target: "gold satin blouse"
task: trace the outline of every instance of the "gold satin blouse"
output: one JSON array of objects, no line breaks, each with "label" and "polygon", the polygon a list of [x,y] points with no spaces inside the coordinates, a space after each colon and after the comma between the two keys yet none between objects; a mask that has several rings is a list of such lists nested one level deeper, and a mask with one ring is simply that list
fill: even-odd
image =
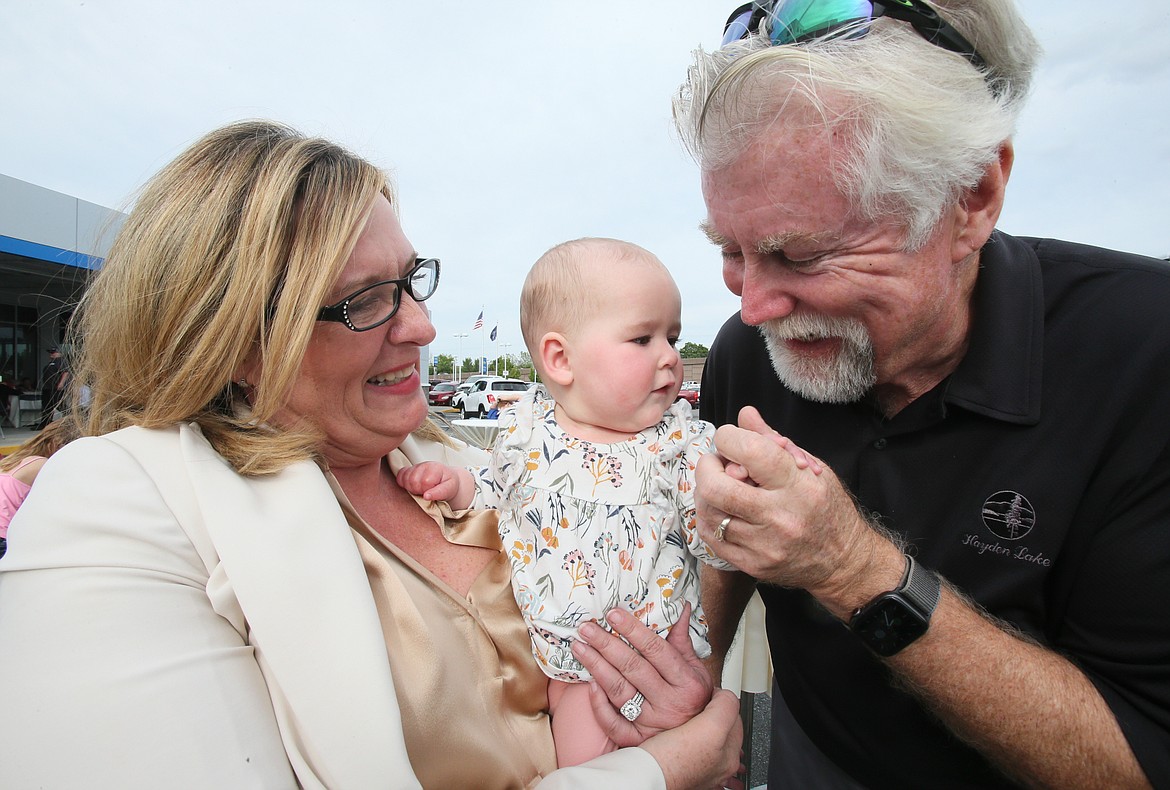
[{"label": "gold satin blouse", "polygon": [[[354,534],[367,573],[383,629],[411,765],[424,788],[529,788],[557,767],[547,710],[547,681],[532,657],[530,639],[512,594],[507,556],[501,551],[495,512],[482,510],[456,522],[443,515],[451,511],[439,503],[416,500],[451,542],[500,551],[474,581],[466,598],[374,530],[354,510],[332,475],[327,475]],[[406,460],[396,452],[391,458],[394,469]]]}]

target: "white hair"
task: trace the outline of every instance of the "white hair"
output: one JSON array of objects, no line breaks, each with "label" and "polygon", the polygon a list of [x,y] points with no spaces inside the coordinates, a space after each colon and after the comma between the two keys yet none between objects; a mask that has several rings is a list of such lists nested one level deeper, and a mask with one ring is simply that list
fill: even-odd
[{"label": "white hair", "polygon": [[988,66],[978,70],[963,56],[929,43],[906,23],[880,17],[863,38],[847,38],[831,35],[797,45],[773,46],[760,34],[710,53],[697,51],[686,81],[674,100],[674,120],[684,145],[704,170],[715,170],[734,162],[752,142],[773,127],[808,122],[808,117],[842,132],[850,143],[844,159],[834,163],[833,178],[860,218],[871,220],[896,217],[905,229],[904,245],[911,250],[923,245],[946,209],[959,201],[979,180],[1012,135],[1032,78],[1039,47],[1010,0],[936,0],[933,5],[981,54]]}]

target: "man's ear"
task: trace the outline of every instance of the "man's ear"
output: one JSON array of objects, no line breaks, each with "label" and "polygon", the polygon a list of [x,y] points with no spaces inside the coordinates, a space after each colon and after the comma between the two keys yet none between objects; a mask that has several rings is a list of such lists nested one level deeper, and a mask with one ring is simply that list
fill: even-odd
[{"label": "man's ear", "polygon": [[538,348],[543,367],[542,375],[552,383],[561,386],[569,386],[573,380],[573,376],[567,340],[559,333],[555,332],[548,332],[539,341]]},{"label": "man's ear", "polygon": [[1001,145],[997,160],[989,164],[978,184],[966,193],[955,213],[952,260],[961,261],[982,248],[992,233],[1002,210],[1006,188],[1014,160],[1014,149],[1010,139]]}]

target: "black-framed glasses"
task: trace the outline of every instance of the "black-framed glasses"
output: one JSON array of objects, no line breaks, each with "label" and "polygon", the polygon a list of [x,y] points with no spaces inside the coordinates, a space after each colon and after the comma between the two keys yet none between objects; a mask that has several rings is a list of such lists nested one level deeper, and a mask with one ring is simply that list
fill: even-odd
[{"label": "black-framed glasses", "polygon": [[852,38],[863,36],[869,31],[869,23],[881,15],[907,22],[930,43],[962,55],[978,68],[985,69],[987,63],[966,38],[940,17],[935,10],[920,0],[876,0],[869,2],[854,0],[757,0],[738,7],[727,20],[721,46],[745,38],[757,30],[767,36],[773,45],[796,44],[833,33]]},{"label": "black-framed glasses", "polygon": [[416,258],[415,264],[403,278],[378,282],[361,288],[338,302],[321,308],[316,320],[339,322],[355,332],[371,330],[389,321],[396,313],[400,305],[403,289],[417,302],[423,302],[436,292],[440,274],[440,260],[433,258]]}]

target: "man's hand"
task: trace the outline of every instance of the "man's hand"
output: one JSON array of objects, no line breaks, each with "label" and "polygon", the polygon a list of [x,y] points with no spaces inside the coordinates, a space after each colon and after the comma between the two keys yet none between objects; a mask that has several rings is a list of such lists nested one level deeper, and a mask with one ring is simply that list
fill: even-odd
[{"label": "man's hand", "polygon": [[[696,502],[700,533],[719,555],[759,580],[784,586],[806,589],[841,619],[847,619],[855,607],[896,584],[904,568],[900,549],[867,522],[835,475],[815,458],[772,430],[752,406],[740,411],[739,426],[724,425],[715,432],[716,453],[704,455],[698,464]],[[715,528],[730,515],[721,541],[715,541]]]}]

